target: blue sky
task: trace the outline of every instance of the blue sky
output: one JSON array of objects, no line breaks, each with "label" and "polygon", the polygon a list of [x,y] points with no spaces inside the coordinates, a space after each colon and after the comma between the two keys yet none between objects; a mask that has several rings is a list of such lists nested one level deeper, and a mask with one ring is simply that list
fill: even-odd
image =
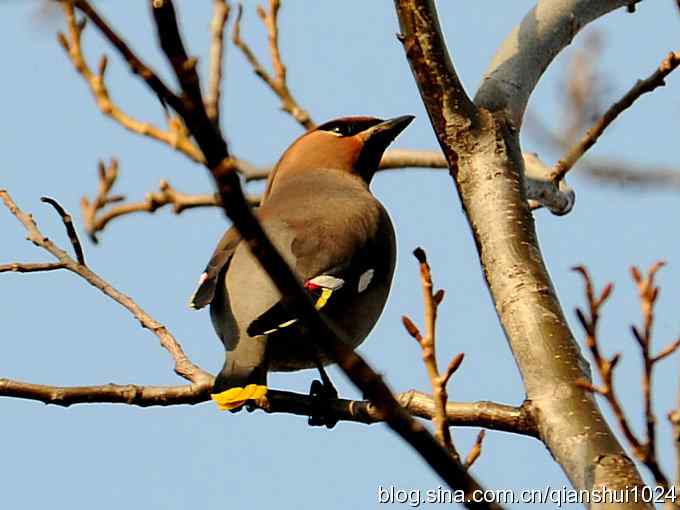
[{"label": "blue sky", "polygon": [[[67,507],[112,509],[121,507],[179,509],[189,507],[366,508],[376,507],[377,486],[430,489],[441,484],[426,465],[384,426],[341,423],[332,431],[308,428],[303,417],[257,413],[224,414],[211,405],[142,409],[120,405],[81,405],[66,409],[28,401],[1,399],[2,449],[0,504],[9,508]],[[122,171],[116,189],[136,201],[165,179],[182,192],[207,192],[211,184],[205,170],[162,145],[129,133],[98,113],[81,78],[75,74],[53,35],[63,25],[60,17],[40,18],[38,1],[1,0],[0,41],[6,52],[0,98],[0,187],[7,187],[21,208],[33,213],[44,234],[66,247],[62,225],[50,208],[38,202],[41,195],[55,196],[79,221],[79,197],[96,189],[96,163],[100,158],[119,157]],[[450,178],[442,171],[405,170],[377,175],[372,188],[394,218],[399,242],[398,267],[389,303],[378,325],[360,351],[397,391],[429,388],[418,347],[403,330],[399,318],[406,313],[419,323],[422,311],[417,266],[410,252],[418,245],[427,249],[437,286],[447,290],[439,321],[439,357],[443,364],[461,350],[467,355],[449,390],[451,400],[490,400],[519,405],[525,394],[482,277],[472,239]],[[575,174],[570,180],[578,195],[575,210],[563,218],[538,211],[536,221],[543,253],[568,318],[580,343],[583,336],[572,310],[583,303],[581,280],[568,268],[586,263],[599,286],[614,280],[616,292],[605,309],[601,336],[607,352],[624,352],[617,374],[618,389],[637,431],[642,426],[637,349],[627,329],[640,318],[627,267],[667,260],[658,280],[662,287],[655,338],[657,348],[679,335],[680,255],[677,239],[678,195],[599,186]],[[116,383],[177,384],[170,358],[129,314],[71,273],[57,272],[25,275],[0,274],[1,311],[0,376],[55,385]],[[285,0],[280,14],[281,42],[292,91],[317,122],[346,114],[418,116],[394,146],[427,149],[437,146],[400,45],[396,40],[397,22],[391,2],[309,2]],[[206,312],[192,312],[185,305],[199,274],[227,223],[219,210],[189,211],[178,217],[162,209],[154,215],[134,215],[110,224],[97,247],[84,240],[89,266],[171,329],[193,360],[214,373],[221,366],[223,354]],[[234,153],[257,164],[269,164],[301,132],[232,46],[228,46],[222,123]],[[677,48],[678,13],[672,1],[643,2],[634,16],[619,11],[594,24],[606,40],[601,72],[610,80],[609,95],[613,100],[639,78],[647,76],[667,52]],[[645,97],[609,129],[592,153],[642,163],[676,165],[680,76],[670,76],[667,87]],[[440,17],[458,72],[471,95],[498,44],[533,4],[530,0],[440,3]],[[530,489],[567,484],[564,475],[539,441],[490,431],[474,473],[487,487]],[[89,27],[83,41],[92,65],[104,50],[110,55],[108,82],[114,101],[136,117],[162,123],[162,112],[143,84],[133,79],[119,60]],[[147,61],[168,78],[170,71],[158,52],[145,2],[122,0],[95,2]],[[655,373],[661,459],[672,477],[673,449],[665,415],[673,406],[677,388],[677,361],[673,357]],[[560,119],[559,89],[571,51],[567,49],[548,70],[529,106],[551,126]],[[184,34],[192,53],[206,55],[211,1],[177,1]],[[24,240],[24,229],[5,211],[0,210],[1,262],[50,260],[48,256]],[[242,34],[268,65],[264,35],[252,2],[246,2]],[[306,392],[315,372],[271,375],[271,387]],[[455,429],[453,435],[461,451],[467,451],[478,430]],[[330,372],[344,397],[360,396],[335,367]],[[557,156],[524,136],[523,147],[552,163]]]}]

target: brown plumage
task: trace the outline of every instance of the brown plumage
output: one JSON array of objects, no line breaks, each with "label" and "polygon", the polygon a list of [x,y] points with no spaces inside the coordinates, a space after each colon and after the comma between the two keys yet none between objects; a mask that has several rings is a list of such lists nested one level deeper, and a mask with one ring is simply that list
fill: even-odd
[{"label": "brown plumage", "polygon": [[[301,136],[286,150],[270,175],[261,206],[256,213],[266,233],[308,291],[316,306],[327,319],[355,347],[363,341],[375,324],[387,299],[395,262],[395,243],[393,227],[385,210],[370,192],[369,185],[385,149],[414,117],[405,116],[387,121],[370,117],[348,117],[330,121]],[[329,361],[316,348],[302,324],[290,313],[273,283],[250,252],[234,227],[225,233],[200,280],[199,286],[190,303],[195,309],[209,304],[213,326],[226,348],[226,361],[215,382],[213,397],[222,409],[237,409],[248,400],[262,397],[266,392],[266,375],[269,370],[294,370],[318,366],[327,382],[321,366]]]}]

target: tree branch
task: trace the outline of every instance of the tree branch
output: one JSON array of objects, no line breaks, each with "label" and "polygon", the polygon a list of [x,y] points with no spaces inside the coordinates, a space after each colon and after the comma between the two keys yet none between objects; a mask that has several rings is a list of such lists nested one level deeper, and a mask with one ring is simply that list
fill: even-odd
[{"label": "tree branch", "polygon": [[213,0],[213,14],[210,26],[211,39],[208,90],[206,94],[206,109],[208,116],[215,124],[219,124],[221,92],[222,88],[223,63],[224,43],[224,32],[230,11],[230,7],[226,0]]},{"label": "tree branch", "polygon": [[587,270],[581,266],[573,268],[583,276],[586,287],[586,295],[589,311],[588,317],[578,308],[577,315],[587,334],[586,343],[591,353],[602,382],[602,386],[595,386],[588,381],[581,380],[577,383],[589,391],[602,395],[610,406],[621,430],[636,458],[646,466],[652,474],[657,485],[664,488],[664,496],[669,488],[669,480],[662,471],[658,461],[656,442],[656,417],[653,410],[652,375],[655,364],[669,356],[680,347],[680,338],[663,348],[656,356],[651,354],[652,327],[654,320],[654,306],[660,290],[653,284],[656,273],[664,264],[659,262],[651,267],[647,275],[643,277],[638,268],[634,267],[630,271],[637,286],[643,318],[643,328],[632,326],[633,335],[640,347],[643,365],[642,386],[646,437],[643,441],[634,433],[616,393],[613,381],[613,373],[621,354],[616,354],[609,360],[602,355],[597,333],[597,327],[601,308],[610,296],[613,287],[611,283],[606,285],[599,297],[595,297],[592,280]]},{"label": "tree branch", "polygon": [[562,180],[567,173],[589,148],[593,146],[608,126],[624,111],[631,106],[642,95],[653,91],[657,88],[665,85],[664,78],[680,65],[680,52],[670,52],[653,74],[645,79],[637,81],[635,85],[618,101],[611,106],[586,133],[556,164],[551,175],[552,180],[557,183]]},{"label": "tree branch", "polygon": [[446,404],[448,400],[446,386],[450,378],[462,361],[462,353],[454,359],[455,364],[451,364],[445,375],[440,374],[437,363],[436,354],[436,327],[437,309],[444,296],[444,291],[440,290],[434,293],[431,272],[424,250],[418,248],[413,252],[420,265],[421,282],[423,295],[424,310],[425,334],[421,335],[420,331],[408,317],[404,316],[402,320],[406,330],[418,343],[422,350],[422,357],[432,388],[435,406],[435,413],[432,420],[437,438],[456,460],[460,461],[460,457],[453,443],[446,416]]},{"label": "tree branch", "polygon": [[580,30],[590,22],[616,9],[634,4],[641,0],[539,0],[534,8],[529,12],[518,26],[514,28],[498,49],[485,73],[484,78],[475,98],[475,103],[484,106],[491,111],[509,110],[509,119],[516,129],[520,128],[529,98],[543,73],[560,51],[569,44]]},{"label": "tree branch", "polygon": [[[557,51],[567,41],[558,29],[572,22],[578,28],[598,12],[608,12],[616,2],[552,0],[541,1],[501,50],[491,67],[499,72],[487,77],[475,100],[476,110],[470,114],[469,100],[462,90],[448,85],[458,81],[443,42],[432,0],[395,0],[407,57],[434,129],[447,160],[476,243],[484,276],[534,410],[541,439],[577,489],[607,488],[624,490],[643,486],[642,479],[607,425],[591,395],[573,384],[576,379],[589,377],[588,369],[565,319],[538,247],[533,219],[527,205],[518,130],[526,101],[536,81]],[[533,15],[550,24],[551,30],[534,26]],[[579,10],[563,12],[557,9],[574,4],[589,15],[585,17]],[[553,37],[558,43],[551,53],[544,47]],[[520,30],[523,34],[519,50],[514,45]],[[649,508],[647,504],[639,503],[625,508]],[[526,76],[514,76],[520,69]],[[526,32],[528,24],[535,29]]]},{"label": "tree branch", "polygon": [[[195,162],[202,163],[204,158],[196,146],[189,138],[185,128],[176,118],[170,119],[167,132],[148,122],[142,122],[131,117],[121,110],[112,100],[105,82],[105,75],[108,63],[106,55],[101,57],[98,72],[95,74],[88,65],[82,53],[81,36],[86,24],[78,22],[74,13],[74,1],[60,1],[65,13],[68,29],[68,37],[62,33],[58,33],[58,41],[66,52],[75,69],[83,78],[89,87],[97,106],[103,114],[109,117],[129,131],[142,135],[161,142],[182,153]],[[135,64],[134,56],[128,48],[123,55],[132,55],[133,59],[127,63],[141,76],[152,74],[150,70]],[[167,90],[164,85],[155,84],[159,91]],[[96,15],[95,23],[104,24],[103,20]],[[81,3],[76,0],[75,4],[82,9]],[[83,4],[86,11],[88,6]]]},{"label": "tree branch", "polygon": [[161,344],[171,355],[175,363],[174,371],[182,377],[194,383],[202,382],[211,376],[196,365],[187,357],[180,345],[166,327],[151,317],[128,296],[120,292],[87,267],[71,258],[68,254],[43,235],[30,215],[23,212],[15,203],[6,190],[0,188],[0,199],[8,209],[26,229],[27,239],[37,246],[45,250],[54,256],[64,268],[76,274],[127,309],[141,324],[145,328],[153,332],[159,339]]},{"label": "tree branch", "polygon": [[0,266],[0,273],[7,272],[18,272],[23,273],[48,271],[67,268],[64,264],[60,263],[22,263],[14,262],[16,263],[2,264]]},{"label": "tree branch", "polygon": [[76,255],[79,265],[86,265],[84,255],[81,244],[73,224],[71,216],[69,215],[57,201],[49,197],[42,196],[40,201],[50,204],[57,212],[60,216],[67,232],[68,237]]},{"label": "tree branch", "polygon": [[[131,384],[124,385],[112,384],[93,386],[64,387],[44,385],[0,378],[0,396],[25,399],[66,407],[77,404],[118,403],[143,407],[197,404],[210,401],[210,392],[212,388],[212,377],[194,384],[174,386],[143,386]],[[447,414],[450,426],[481,426],[494,430],[535,437],[537,433],[529,414],[524,407],[515,407],[488,402],[455,403],[450,401],[447,405]],[[328,415],[342,421],[370,424],[383,423],[384,419],[379,410],[367,400],[358,401],[342,399],[332,399],[328,401]],[[252,405],[268,413],[281,413],[308,416],[315,403],[309,395],[269,389],[266,399],[261,402],[261,406]],[[395,396],[405,409],[414,416],[431,420],[434,406],[432,396],[413,390]]]},{"label": "tree branch", "polygon": [[236,20],[234,24],[232,39],[233,43],[242,53],[256,74],[280,100],[282,109],[289,114],[303,127],[307,130],[313,130],[316,126],[308,112],[299,105],[288,88],[286,72],[286,68],[282,61],[278,39],[278,14],[280,7],[280,0],[269,0],[269,11],[260,6],[257,7],[257,12],[267,31],[269,47],[274,73],[274,78],[264,68],[248,45],[240,37],[240,25],[242,14],[242,5],[239,4]]}]

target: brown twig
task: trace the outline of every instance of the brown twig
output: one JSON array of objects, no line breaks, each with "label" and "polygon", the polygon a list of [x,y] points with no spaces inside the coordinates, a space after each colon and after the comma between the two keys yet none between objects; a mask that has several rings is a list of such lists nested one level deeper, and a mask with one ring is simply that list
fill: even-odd
[{"label": "brown twig", "polygon": [[311,118],[308,112],[301,107],[291,93],[288,87],[286,73],[286,68],[282,61],[278,39],[278,14],[280,7],[280,0],[269,0],[269,11],[258,5],[257,12],[267,31],[269,47],[274,75],[266,71],[246,42],[242,40],[240,33],[240,25],[243,9],[240,3],[233,29],[232,40],[235,46],[240,50],[255,72],[276,95],[280,99],[282,109],[289,114],[301,125],[307,130],[315,129],[316,125]]},{"label": "brown twig", "polygon": [[73,224],[71,217],[57,201],[49,197],[43,196],[40,201],[50,204],[57,212],[60,216],[67,232],[68,237],[76,255],[79,264],[86,265],[84,255],[81,244]]},{"label": "brown twig", "polygon": [[680,345],[680,339],[676,340],[663,349],[655,356],[651,354],[652,332],[654,321],[654,307],[659,294],[659,288],[655,286],[655,276],[658,271],[665,263],[657,262],[651,267],[646,276],[643,276],[637,267],[631,267],[631,275],[637,286],[643,320],[642,330],[634,325],[630,328],[640,348],[643,365],[643,371],[642,384],[646,430],[646,441],[642,446],[642,450],[636,454],[652,473],[657,484],[668,490],[669,483],[667,478],[662,471],[658,462],[656,443],[656,418],[653,408],[652,377],[653,369],[656,363],[662,360],[677,350]]},{"label": "brown twig", "polygon": [[[122,203],[126,197],[122,195],[110,195],[111,191],[117,180],[119,164],[114,158],[109,165],[105,166],[103,162],[99,162],[99,181],[97,193],[91,202],[86,195],[81,198],[81,213],[83,217],[86,230],[94,243],[98,242],[97,234],[106,228],[109,222],[115,219],[132,213],[143,212],[153,213],[160,208],[167,205],[172,205],[173,214],[180,214],[186,210],[203,207],[221,207],[219,198],[215,193],[209,194],[188,194],[177,191],[166,180],[161,180],[158,191],[147,193],[143,201],[136,202]],[[259,206],[260,198],[256,196],[247,196],[248,203],[252,206]],[[118,204],[106,209],[110,204]]]},{"label": "brown twig", "polygon": [[478,434],[474,443],[467,457],[464,465],[468,471],[480,456],[481,456],[483,440],[484,440],[486,432],[482,429]]},{"label": "brown twig", "polygon": [[581,380],[577,381],[578,385],[603,396],[611,407],[621,430],[636,457],[650,470],[657,485],[668,490],[669,482],[659,466],[656,449],[656,418],[653,410],[652,391],[652,376],[654,365],[680,348],[680,338],[664,348],[655,356],[651,354],[651,338],[654,319],[654,306],[660,290],[654,284],[654,277],[664,263],[655,263],[644,278],[636,266],[630,270],[638,289],[643,318],[643,328],[632,326],[633,335],[640,347],[643,364],[642,386],[646,427],[646,437],[644,441],[640,440],[632,430],[614,388],[613,371],[620,358],[620,354],[616,354],[609,360],[601,354],[597,333],[597,326],[601,307],[610,295],[613,287],[611,283],[605,287],[599,297],[595,297],[591,278],[587,270],[581,266],[573,268],[583,276],[586,286],[586,296],[589,308],[589,316],[585,315],[581,310],[577,308],[577,315],[586,332],[586,343],[592,355],[602,382],[602,386],[596,386],[589,382]]},{"label": "brown twig", "polygon": [[604,131],[620,114],[628,108],[641,96],[646,93],[651,92],[657,88],[665,85],[664,78],[680,65],[680,52],[670,52],[653,74],[645,79],[637,81],[635,85],[618,101],[612,105],[587,133],[583,136],[579,142],[569,150],[556,164],[553,171],[552,178],[556,183],[560,181],[589,148],[593,146]]},{"label": "brown twig", "polygon": [[433,391],[435,406],[435,413],[432,420],[434,425],[436,437],[455,459],[459,461],[460,457],[453,443],[446,417],[446,404],[448,400],[446,385],[454,371],[459,367],[463,357],[461,352],[452,362],[444,376],[439,373],[436,357],[436,327],[437,309],[444,296],[443,289],[433,293],[433,285],[430,268],[424,250],[419,247],[413,252],[420,265],[421,282],[423,295],[424,309],[425,335],[422,335],[411,319],[405,316],[402,319],[405,329],[419,344],[422,350],[422,356]]},{"label": "brown twig", "polygon": [[[200,151],[189,137],[186,129],[176,117],[170,118],[167,131],[161,129],[149,122],[143,122],[133,118],[121,110],[112,100],[105,82],[105,77],[108,61],[106,56],[101,57],[97,73],[94,73],[83,56],[81,44],[81,36],[86,24],[77,20],[74,11],[74,4],[85,12],[93,15],[92,19],[100,28],[106,24],[87,3],[76,0],[60,2],[64,10],[68,28],[68,36],[62,33],[58,33],[58,41],[66,52],[75,69],[83,78],[89,87],[97,106],[102,113],[112,119],[131,132],[145,136],[161,142],[177,150],[196,162],[203,163],[204,159]],[[124,45],[120,47],[126,49],[123,54],[132,68],[142,77],[154,75],[151,71],[139,62],[129,48]],[[157,94],[163,98],[167,89],[160,81],[156,82],[149,77]]]},{"label": "brown twig", "polygon": [[48,271],[60,269],[64,269],[66,266],[61,263],[11,263],[7,264],[0,264],[0,273],[7,272],[17,272],[21,273],[36,272]]},{"label": "brown twig", "polygon": [[222,86],[224,41],[224,30],[229,16],[230,6],[225,0],[213,0],[213,13],[210,25],[211,41],[208,86],[206,97],[206,109],[208,116],[215,124],[219,124],[220,108],[220,101]]},{"label": "brown twig", "polygon": [[42,234],[31,216],[19,209],[7,191],[0,188],[0,199],[8,209],[26,229],[27,239],[37,246],[49,252],[68,270],[76,274],[127,309],[141,324],[145,328],[153,332],[159,339],[161,344],[171,355],[175,363],[175,372],[182,377],[194,383],[204,382],[210,376],[187,357],[180,345],[168,329],[150,316],[129,297],[120,292],[83,264],[79,263]]}]

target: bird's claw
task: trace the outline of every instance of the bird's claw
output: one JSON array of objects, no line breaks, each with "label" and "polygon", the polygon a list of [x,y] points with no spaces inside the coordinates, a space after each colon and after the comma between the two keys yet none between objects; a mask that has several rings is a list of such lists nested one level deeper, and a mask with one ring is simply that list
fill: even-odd
[{"label": "bird's claw", "polygon": [[329,400],[337,399],[338,395],[337,391],[332,384],[324,384],[318,380],[313,380],[310,389],[309,395],[312,400],[311,413],[307,420],[310,426],[325,426],[329,429],[333,428],[338,422],[337,418],[330,416],[329,409]]}]

